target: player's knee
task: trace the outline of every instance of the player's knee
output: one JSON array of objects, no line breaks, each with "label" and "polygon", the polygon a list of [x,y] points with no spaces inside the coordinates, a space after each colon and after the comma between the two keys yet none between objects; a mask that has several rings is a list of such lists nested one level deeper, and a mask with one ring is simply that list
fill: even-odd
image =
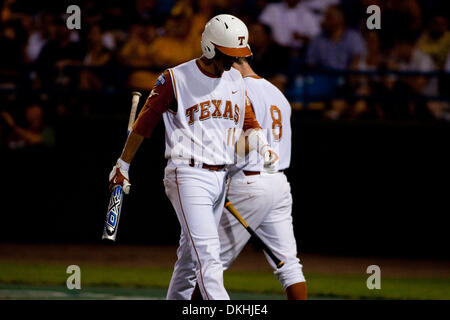
[{"label": "player's knee", "polygon": [[305,280],[302,269],[302,265],[297,261],[293,261],[290,263],[285,263],[285,265],[281,268],[275,271],[275,274],[280,282],[284,290],[288,287],[296,283],[303,282],[305,282]]}]

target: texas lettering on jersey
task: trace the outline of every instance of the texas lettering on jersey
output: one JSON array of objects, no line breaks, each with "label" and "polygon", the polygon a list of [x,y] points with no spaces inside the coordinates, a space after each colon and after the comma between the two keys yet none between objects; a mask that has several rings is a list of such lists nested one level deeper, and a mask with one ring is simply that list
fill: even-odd
[{"label": "texas lettering on jersey", "polygon": [[[133,131],[145,137],[150,137],[160,119],[163,118],[166,132],[166,146],[165,157],[172,159],[193,160],[209,164],[235,164],[235,144],[246,130],[260,127],[257,121],[251,104],[246,95],[245,83],[238,71],[234,69],[224,73],[220,79],[209,76],[202,70],[195,59],[188,62],[166,70],[159,77],[139,115],[133,127]],[[205,88],[214,82],[214,92],[208,92]],[[191,81],[194,74],[196,81]]]},{"label": "texas lettering on jersey", "polygon": [[215,99],[202,102],[186,109],[185,113],[188,120],[188,124],[191,125],[196,121],[196,118],[201,121],[204,121],[213,118],[220,118],[232,120],[237,124],[239,121],[239,115],[240,109],[236,103],[233,110],[232,102],[228,100],[224,101],[219,99]]}]

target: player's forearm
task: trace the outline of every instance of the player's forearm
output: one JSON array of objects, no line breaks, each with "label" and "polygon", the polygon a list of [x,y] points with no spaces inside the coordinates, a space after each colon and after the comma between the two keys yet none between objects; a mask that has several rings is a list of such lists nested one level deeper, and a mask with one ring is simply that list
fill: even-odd
[{"label": "player's forearm", "polygon": [[136,153],[144,139],[144,137],[140,135],[133,131],[131,131],[129,135],[124,148],[120,157],[124,162],[131,163]]}]

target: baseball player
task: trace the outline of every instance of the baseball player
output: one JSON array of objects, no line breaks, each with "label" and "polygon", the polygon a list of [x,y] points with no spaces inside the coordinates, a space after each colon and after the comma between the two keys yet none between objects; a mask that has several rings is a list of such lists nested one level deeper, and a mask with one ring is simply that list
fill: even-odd
[{"label": "baseball player", "polygon": [[[307,295],[305,279],[302,270],[302,266],[297,256],[297,251],[292,222],[292,198],[289,183],[283,171],[290,166],[291,148],[291,128],[290,124],[291,108],[289,103],[282,93],[272,84],[255,73],[247,62],[245,58],[240,58],[233,66],[240,71],[246,84],[248,96],[252,103],[257,120],[266,132],[271,145],[280,157],[277,173],[273,174],[265,174],[263,158],[253,152],[248,155],[245,159],[229,170],[228,193],[228,198],[244,219],[268,246],[275,255],[285,263],[279,270],[266,253],[268,261],[286,293],[288,300],[305,300]],[[250,234],[246,232],[238,220],[224,209],[219,226],[219,234],[221,246],[221,259],[225,270],[235,260],[250,238]],[[189,284],[185,281],[183,289],[173,295],[180,299],[201,299],[197,287],[185,288]],[[193,274],[193,266],[186,263],[184,267],[184,276],[189,279],[189,274]]]},{"label": "baseball player", "polygon": [[[126,192],[129,184],[128,172],[130,164],[144,137],[150,137],[158,121],[163,118],[165,126],[166,144],[165,156],[168,160],[165,170],[164,184],[166,193],[174,208],[182,230],[177,251],[178,259],[174,268],[173,279],[179,279],[179,272],[184,261],[188,261],[193,266],[194,274],[191,285],[198,283],[202,298],[206,300],[229,299],[223,283],[223,268],[220,258],[220,245],[218,231],[218,226],[224,205],[227,168],[235,162],[236,154],[235,145],[243,131],[249,136],[248,143],[249,150],[255,150],[266,158],[266,167],[274,169],[279,157],[268,145],[267,139],[256,120],[251,104],[246,96],[245,83],[240,73],[231,67],[238,57],[251,56],[251,51],[248,45],[248,29],[242,21],[232,15],[219,15],[214,17],[206,24],[201,43],[203,53],[201,57],[166,70],[158,79],[135,123],[120,157],[110,174],[110,185],[122,184]],[[179,287],[176,282],[171,281],[171,286]],[[174,299],[169,294],[167,299]]]},{"label": "baseball player", "polygon": [[[254,153],[249,155],[246,161],[237,165],[229,180],[228,197],[240,214],[279,259],[285,262],[284,266],[278,269],[270,258],[266,255],[268,261],[286,293],[288,300],[301,300],[306,299],[306,284],[301,265],[297,255],[296,241],[294,235],[292,221],[292,197],[289,183],[283,171],[290,166],[291,150],[291,106],[282,93],[276,87],[266,80],[256,75],[246,60],[242,57],[233,66],[240,71],[246,84],[248,96],[253,105],[256,118],[267,134],[268,141],[280,157],[277,174],[266,174],[263,169],[263,159]],[[226,270],[235,259],[250,239],[250,234],[244,231],[238,220],[225,211],[219,224],[219,233],[221,244],[221,259]]]}]

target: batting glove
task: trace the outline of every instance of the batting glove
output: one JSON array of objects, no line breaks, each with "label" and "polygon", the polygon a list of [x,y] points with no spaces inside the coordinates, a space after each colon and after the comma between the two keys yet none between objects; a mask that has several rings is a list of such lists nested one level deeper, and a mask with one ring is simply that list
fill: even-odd
[{"label": "batting glove", "polygon": [[130,190],[131,186],[128,173],[130,165],[119,158],[116,164],[113,168],[109,175],[109,183],[110,181],[109,189],[111,190],[114,186],[119,185],[121,185],[125,194],[128,194]]},{"label": "batting glove", "polygon": [[265,151],[264,156],[264,171],[271,174],[278,172],[279,158],[279,156],[271,149],[269,148]]}]

